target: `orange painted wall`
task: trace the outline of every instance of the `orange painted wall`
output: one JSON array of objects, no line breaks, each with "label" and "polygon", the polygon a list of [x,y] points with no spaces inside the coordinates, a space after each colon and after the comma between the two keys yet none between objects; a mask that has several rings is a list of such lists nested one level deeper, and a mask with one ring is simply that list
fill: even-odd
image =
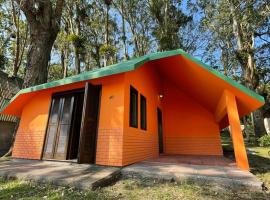
[{"label": "orange painted wall", "polygon": [[[124,127],[123,150],[123,165],[127,165],[135,162],[151,158],[158,157],[158,146],[157,123],[157,106],[161,107],[161,103],[158,96],[161,90],[161,84],[159,76],[156,70],[150,64],[146,64],[133,71],[125,74],[125,110]],[[138,128],[129,127],[129,121],[130,89],[130,85],[131,85],[138,90],[139,95],[141,94],[145,96],[147,101],[147,130],[142,130],[140,127],[140,110],[139,108]],[[140,105],[140,98],[138,95],[139,103]]]},{"label": "orange painted wall", "polygon": [[[90,81],[93,84],[102,84],[101,105],[97,143],[96,163],[102,165],[107,165],[118,166],[122,165],[122,146],[123,124],[123,120],[124,110],[123,106],[124,98],[124,74],[118,74],[120,75],[111,76],[107,78],[98,79]],[[22,112],[20,124],[17,133],[12,156],[16,158],[39,159],[41,158],[43,143],[45,136],[49,110],[51,99],[51,95],[56,92],[75,89],[84,87],[85,82],[84,82],[63,86],[38,92],[34,95],[24,107]]]},{"label": "orange painted wall", "polygon": [[124,101],[124,74],[113,79],[109,79],[104,82],[103,80],[100,113],[99,126],[97,144],[96,160],[96,164],[103,165],[118,166],[122,166],[123,142],[122,138],[123,138]]},{"label": "orange painted wall", "polygon": [[[124,166],[138,161],[158,157],[157,107],[161,108],[163,115],[163,123],[164,147],[165,153],[174,154],[222,155],[218,125],[214,120],[214,115],[207,110],[179,89],[164,76],[160,75],[158,67],[152,61],[133,71],[122,74],[89,81],[93,84],[102,84],[102,91],[99,123],[97,143],[96,164],[102,165],[119,166]],[[23,158],[40,159],[42,151],[42,147],[44,139],[52,93],[67,90],[84,87],[85,82],[82,82],[50,89],[43,90],[35,94],[24,107],[21,116],[21,120],[16,139],[14,148],[13,157]],[[137,89],[139,93],[145,96],[147,100],[147,130],[140,129],[140,108],[139,111],[138,128],[129,127],[129,105],[130,85]],[[158,97],[161,93],[165,95],[162,100]]]},{"label": "orange painted wall", "polygon": [[192,98],[188,96],[180,90],[172,83],[168,80],[164,80],[163,85],[164,97],[162,101],[163,105],[164,129],[164,141],[165,153],[170,154],[178,154],[201,155],[221,155],[223,154],[221,146],[219,127],[215,121],[214,114],[210,112],[203,107],[199,104]]},{"label": "orange painted wall", "polygon": [[[214,118],[214,114],[210,112],[184,93],[179,89],[165,77],[160,75],[157,67],[153,64],[149,63],[131,72],[125,74],[125,110],[123,148],[123,165],[131,164],[143,160],[159,156],[158,147],[157,112],[157,107],[161,108],[163,115],[163,131],[164,153],[169,154],[211,155],[222,155],[222,151],[219,131],[219,127]],[[139,114],[138,120],[139,124],[138,128],[129,127],[129,122],[130,84],[138,91],[139,95],[142,94],[147,98],[147,131],[140,129],[140,105],[138,110]],[[165,94],[162,100],[159,99],[159,94]],[[140,97],[139,99],[139,106],[140,104]]]},{"label": "orange painted wall", "polygon": [[40,159],[46,128],[48,115],[48,111],[50,106],[50,96],[46,93],[41,93],[34,96],[24,107],[22,112],[20,124],[17,132],[13,151],[12,156],[17,158]]}]

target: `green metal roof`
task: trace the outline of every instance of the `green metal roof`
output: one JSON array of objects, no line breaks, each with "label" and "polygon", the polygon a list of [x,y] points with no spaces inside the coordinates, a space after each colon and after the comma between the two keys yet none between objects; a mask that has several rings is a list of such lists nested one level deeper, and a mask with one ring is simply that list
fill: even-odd
[{"label": "green metal roof", "polygon": [[83,73],[63,79],[27,88],[21,90],[10,100],[9,104],[21,94],[32,92],[64,85],[83,81],[103,77],[108,76],[125,72],[131,71],[149,61],[155,60],[172,56],[178,55],[182,55],[188,59],[196,63],[203,68],[235,87],[239,89],[245,93],[261,102],[265,102],[263,97],[257,94],[244,86],[222,74],[216,70],[207,65],[203,63],[199,60],[193,57],[181,49],[174,50],[154,53],[137,58],[112,65]]}]

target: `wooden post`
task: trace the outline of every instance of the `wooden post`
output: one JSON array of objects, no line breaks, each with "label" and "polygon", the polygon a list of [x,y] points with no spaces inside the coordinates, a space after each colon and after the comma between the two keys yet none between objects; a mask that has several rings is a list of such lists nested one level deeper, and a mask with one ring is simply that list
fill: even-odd
[{"label": "wooden post", "polygon": [[225,91],[226,95],[226,105],[228,118],[229,120],[231,135],[233,143],[234,150],[237,166],[243,170],[249,170],[249,165],[245,147],[243,136],[242,134],[240,121],[236,102],[235,95],[228,91]]}]

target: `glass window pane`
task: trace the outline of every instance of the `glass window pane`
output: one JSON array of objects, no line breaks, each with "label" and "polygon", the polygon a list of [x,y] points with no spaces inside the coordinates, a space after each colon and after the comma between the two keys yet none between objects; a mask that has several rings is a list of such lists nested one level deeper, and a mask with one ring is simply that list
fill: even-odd
[{"label": "glass window pane", "polygon": [[52,107],[50,120],[50,124],[54,124],[58,122],[59,109],[60,103],[60,98],[55,98],[53,101]]},{"label": "glass window pane", "polygon": [[146,120],[147,122],[146,117],[146,99],[145,97],[141,95],[140,101],[141,117],[141,129],[147,130],[146,129]]},{"label": "glass window pane", "polygon": [[72,104],[73,97],[65,97],[67,98],[63,98],[64,105],[63,106],[63,110],[61,118],[61,124],[69,124],[71,120],[72,114],[71,108]]},{"label": "glass window pane", "polygon": [[45,152],[48,153],[52,153],[53,149],[53,144],[54,140],[57,130],[57,126],[49,126],[48,129],[47,135],[48,133],[46,147]]},{"label": "glass window pane", "polygon": [[137,127],[138,125],[138,94],[137,90],[136,90],[132,87],[130,87],[130,126],[133,127]]},{"label": "glass window pane", "polygon": [[67,140],[69,129],[69,125],[60,125],[59,135],[57,149],[56,153],[65,153],[66,146],[68,141]]}]

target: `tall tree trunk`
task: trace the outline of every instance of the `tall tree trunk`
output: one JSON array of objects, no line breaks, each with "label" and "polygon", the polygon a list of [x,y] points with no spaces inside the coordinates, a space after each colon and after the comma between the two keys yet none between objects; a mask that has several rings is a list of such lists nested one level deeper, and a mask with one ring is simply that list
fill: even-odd
[{"label": "tall tree trunk", "polygon": [[[109,10],[110,8],[108,4],[106,4],[106,11],[105,16],[106,14],[105,19],[105,42],[107,48],[109,44]],[[108,58],[106,54],[107,54],[105,51],[104,56],[104,67],[107,66]]]},{"label": "tall tree trunk", "polygon": [[254,111],[252,117],[253,117],[254,125],[255,137],[258,138],[262,136],[267,134],[266,131],[264,123],[264,119],[261,109],[257,109],[259,110]]},{"label": "tall tree trunk", "polygon": [[62,70],[63,78],[66,78],[67,77],[68,65],[67,60],[66,62],[67,58],[67,55],[66,55],[64,50],[61,50],[61,62]]},{"label": "tall tree trunk", "polygon": [[139,45],[138,38],[137,34],[135,30],[135,27],[131,26],[130,27],[130,28],[133,38],[135,50],[135,55],[138,56],[142,56],[140,50]]},{"label": "tall tree trunk", "polygon": [[[259,84],[259,81],[255,74],[256,66],[254,58],[254,33],[249,33],[251,32],[244,33],[242,29],[237,16],[237,12],[235,8],[234,1],[232,0],[228,0],[229,5],[233,23],[232,25],[233,29],[233,32],[237,42],[237,48],[236,55],[242,69],[242,76],[244,77],[245,81],[245,85],[249,88],[253,90],[256,90]],[[256,110],[252,115],[252,119],[254,128],[254,134],[256,138],[257,138],[265,134],[266,134],[266,130],[264,126],[264,121],[262,114],[260,110]],[[244,36],[245,33],[245,38]]]},{"label": "tall tree trunk", "polygon": [[[80,49],[80,41],[74,41],[73,43],[74,47],[75,61],[75,63],[76,73],[79,74],[81,73],[81,67],[80,52],[79,47]],[[77,1],[76,4],[76,17],[75,21],[76,25],[76,34],[78,37],[78,39],[81,35],[81,24],[79,16],[80,15],[79,13],[80,11],[79,6]]]},{"label": "tall tree trunk", "polygon": [[122,16],[121,14],[122,22],[122,33],[123,47],[123,51],[124,59],[127,60],[129,59],[129,57],[127,49],[126,38],[127,40],[126,35],[126,29],[125,25],[124,12],[125,12],[124,9],[124,5],[123,3],[125,2],[121,1],[121,10]]},{"label": "tall tree trunk", "polygon": [[48,74],[48,64],[50,60],[50,58],[52,47],[57,35],[56,33],[51,33],[48,29],[48,31],[42,29],[42,27],[32,26],[32,28],[30,24],[30,33],[31,31],[29,50],[28,48],[27,58],[26,73],[24,78],[24,82],[23,86],[24,88],[39,84],[45,83],[47,82]]},{"label": "tall tree trunk", "polygon": [[17,71],[18,72],[22,62],[23,58],[25,52],[28,39],[29,30],[28,25],[27,23],[26,25],[25,35],[21,46],[21,48],[20,55],[18,64],[17,69],[16,75],[17,75]]},{"label": "tall tree trunk", "polygon": [[80,64],[80,55],[78,47],[77,47],[75,43],[74,47],[75,61],[76,74],[80,74],[81,73]]},{"label": "tall tree trunk", "polygon": [[106,15],[105,30],[106,30],[105,37],[105,44],[108,45],[109,45],[109,9],[110,9],[109,5],[106,5]]},{"label": "tall tree trunk", "polygon": [[247,142],[250,142],[250,133],[248,129],[248,125],[247,116],[245,116],[243,117],[244,129],[244,134],[245,132]]},{"label": "tall tree trunk", "polygon": [[16,77],[19,69],[19,65],[20,51],[21,51],[20,46],[20,14],[15,7],[14,2],[15,1],[11,1],[12,12],[13,24],[15,25],[16,29],[16,38],[15,49],[15,53],[13,65],[13,76]]},{"label": "tall tree trunk", "polygon": [[254,135],[254,141],[253,141],[256,146],[258,142],[257,140],[257,137],[255,133],[255,123],[254,118],[255,120],[254,115],[254,113],[252,113],[250,114],[251,118],[252,127]]},{"label": "tall tree trunk", "polygon": [[101,58],[100,51],[100,47],[101,46],[97,45],[93,47],[95,48],[95,52],[96,53],[92,52],[92,56],[96,62],[96,63],[99,69],[100,67],[101,69]]},{"label": "tall tree trunk", "polygon": [[64,4],[64,0],[58,0],[55,2],[55,6],[53,6],[53,2],[48,0],[47,1],[41,0],[29,0],[25,1],[17,0],[16,1],[20,8],[24,13],[29,25],[30,29],[30,44],[28,49],[27,58],[27,62],[25,75],[23,87],[29,87],[34,85],[41,84],[47,82],[48,70],[48,64],[50,60],[50,56],[52,47],[60,28],[60,20],[62,15],[62,11]]}]

